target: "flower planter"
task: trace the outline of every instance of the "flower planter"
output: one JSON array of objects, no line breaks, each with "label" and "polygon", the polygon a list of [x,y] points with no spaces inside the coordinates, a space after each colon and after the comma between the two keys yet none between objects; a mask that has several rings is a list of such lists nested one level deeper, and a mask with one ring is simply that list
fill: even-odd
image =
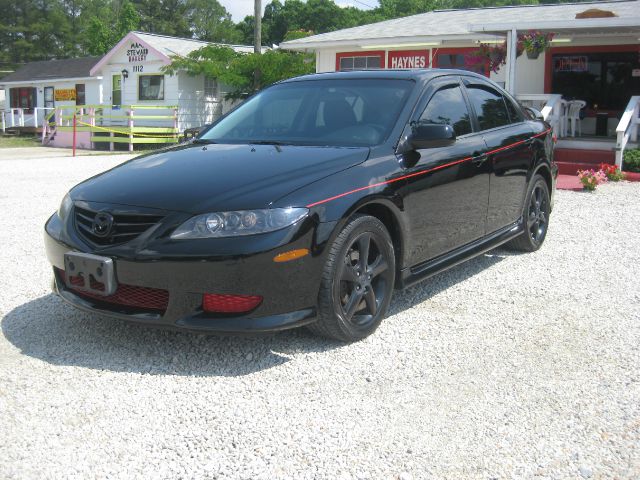
[{"label": "flower planter", "polygon": [[526,51],[526,52],[528,59],[534,60],[538,58],[540,54],[540,52],[538,51]]}]

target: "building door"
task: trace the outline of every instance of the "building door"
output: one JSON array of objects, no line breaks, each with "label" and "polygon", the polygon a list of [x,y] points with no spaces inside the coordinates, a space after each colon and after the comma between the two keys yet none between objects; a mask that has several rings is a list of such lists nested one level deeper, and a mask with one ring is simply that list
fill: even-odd
[{"label": "building door", "polygon": [[112,97],[111,102],[114,108],[119,108],[122,103],[122,79],[121,74],[113,74],[112,77]]},{"label": "building door", "polygon": [[49,86],[44,88],[44,107],[48,109],[53,108],[54,108],[55,104],[54,99],[54,88],[53,86]]},{"label": "building door", "polygon": [[78,106],[82,106],[86,105],[85,86],[85,84],[77,84],[75,85],[76,95],[76,105]]}]

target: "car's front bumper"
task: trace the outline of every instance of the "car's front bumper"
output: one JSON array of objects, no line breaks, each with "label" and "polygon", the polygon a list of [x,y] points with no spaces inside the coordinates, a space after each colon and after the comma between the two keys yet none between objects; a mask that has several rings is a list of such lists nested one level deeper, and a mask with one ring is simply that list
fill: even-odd
[{"label": "car's front bumper", "polygon": [[[54,268],[53,290],[66,302],[80,309],[145,324],[204,331],[231,332],[249,332],[274,331],[300,326],[314,321],[319,287],[324,256],[318,242],[317,229],[311,222],[291,239],[274,238],[274,246],[258,252],[233,256],[228,255],[217,257],[213,254],[205,258],[177,257],[173,254],[165,260],[159,252],[154,252],[153,259],[128,258],[101,250],[92,250],[83,244],[56,239],[57,228],[50,228],[51,219],[45,227],[45,246],[48,259]],[[97,297],[85,295],[69,286],[64,277],[64,254],[70,251],[82,251],[113,258],[118,284],[168,291],[168,303],[164,311],[106,302]],[[263,297],[262,303],[251,312],[240,314],[208,313],[201,308],[204,293],[242,295],[258,295]],[[278,264],[272,260],[278,253],[306,247],[311,253],[302,258]]]}]

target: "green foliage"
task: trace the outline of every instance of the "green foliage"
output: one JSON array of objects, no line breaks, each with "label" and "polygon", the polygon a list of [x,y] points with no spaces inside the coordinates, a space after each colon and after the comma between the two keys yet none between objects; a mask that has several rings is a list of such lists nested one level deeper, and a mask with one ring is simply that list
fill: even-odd
[{"label": "green foliage", "polygon": [[624,163],[623,170],[633,172],[640,172],[640,149],[629,149],[624,152]]},{"label": "green foliage", "polygon": [[256,91],[281,80],[314,72],[316,67],[308,55],[278,50],[270,50],[263,54],[249,53],[239,53],[228,47],[212,45],[208,45],[183,57],[174,57],[172,63],[164,68],[165,73],[174,74],[182,69],[192,76],[201,75],[216,77],[221,83],[233,89],[225,95],[229,99],[238,99],[247,97]]},{"label": "green foliage", "polygon": [[299,30],[295,30],[291,31],[288,31],[285,35],[283,40],[288,41],[303,38],[314,34],[315,33],[311,31]]}]

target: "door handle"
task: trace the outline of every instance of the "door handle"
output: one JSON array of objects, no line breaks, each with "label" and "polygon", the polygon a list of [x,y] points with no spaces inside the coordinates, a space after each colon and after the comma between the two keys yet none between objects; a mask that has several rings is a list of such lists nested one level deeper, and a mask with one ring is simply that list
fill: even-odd
[{"label": "door handle", "polygon": [[485,162],[488,158],[488,154],[485,153],[472,157],[471,162],[476,165],[479,166]]}]

